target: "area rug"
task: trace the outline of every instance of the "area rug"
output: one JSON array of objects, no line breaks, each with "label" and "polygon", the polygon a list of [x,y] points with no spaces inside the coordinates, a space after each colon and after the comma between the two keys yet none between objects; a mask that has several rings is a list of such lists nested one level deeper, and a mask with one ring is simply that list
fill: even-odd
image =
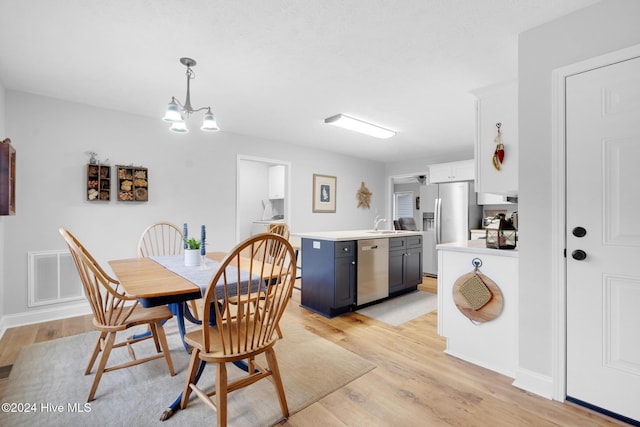
[{"label": "area rug", "polygon": [[393,326],[399,326],[422,315],[429,313],[437,308],[437,295],[431,293],[418,290],[401,296],[390,299],[381,303],[357,310],[358,313]]},{"label": "area rug", "polygon": [[[97,390],[96,399],[89,404],[85,404],[94,375],[84,376],[84,370],[98,333],[92,332],[33,345],[23,348],[13,367],[2,399],[3,409],[0,413],[0,426],[31,426],[35,425],[58,426],[162,426],[215,424],[215,412],[193,394],[187,409],[178,411],[169,419],[163,422],[159,420],[163,412],[176,398],[182,389],[188,364],[188,357],[176,332],[167,333],[176,375],[170,377],[164,358],[129,368],[105,373]],[[282,322],[281,326],[284,338],[275,345],[290,413],[293,414],[373,369],[375,365],[357,355],[310,332],[295,324]],[[277,423],[282,417],[274,387],[269,380],[263,380],[253,385],[229,394],[228,426],[268,426]],[[214,384],[215,366],[207,366],[198,384],[208,387]],[[113,349],[109,365],[129,358],[126,349]],[[154,350],[151,340],[135,345],[138,358]],[[230,365],[229,378],[242,375],[242,371]]]}]

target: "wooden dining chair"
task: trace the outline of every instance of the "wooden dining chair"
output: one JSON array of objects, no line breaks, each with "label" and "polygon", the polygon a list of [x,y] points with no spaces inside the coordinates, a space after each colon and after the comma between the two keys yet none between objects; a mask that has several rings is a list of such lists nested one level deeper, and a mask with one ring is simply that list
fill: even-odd
[{"label": "wooden dining chair", "polygon": [[[162,323],[172,317],[170,310],[165,306],[146,308],[140,306],[136,298],[125,294],[118,281],[109,276],[80,242],[67,230],[61,227],[59,231],[68,246],[83,285],[85,295],[94,315],[93,322],[94,328],[100,333],[84,375],[90,374],[99,354],[102,353],[96,371],[95,377],[88,396],[87,403],[93,400],[103,373],[136,365],[164,357],[171,375],[175,375],[174,369]],[[130,338],[116,343],[116,334],[134,326],[147,324],[152,333],[144,338]],[[135,354],[131,344],[151,338],[154,342],[157,354],[138,359]],[[127,347],[131,360],[117,365],[107,366],[108,359],[113,348],[123,347]]]},{"label": "wooden dining chair", "polygon": [[287,240],[289,240],[290,236],[290,231],[289,226],[285,223],[275,223],[270,225],[268,232],[280,235],[286,239]]},{"label": "wooden dining chair", "polygon": [[[145,228],[139,239],[137,251],[139,257],[175,255],[179,255],[184,253],[184,241],[182,231],[174,224],[167,222],[157,222]],[[190,300],[188,308],[193,319],[198,321],[201,320],[199,302],[201,301]]]},{"label": "wooden dining chair", "polygon": [[[274,385],[283,416],[290,416],[274,347],[278,339],[276,331],[291,295],[295,278],[295,255],[290,243],[281,236],[270,233],[263,233],[249,238],[235,247],[225,258],[207,288],[204,298],[205,306],[211,305],[212,309],[204,311],[202,324],[200,328],[187,334],[184,340],[193,347],[180,408],[186,409],[192,391],[217,412],[217,426],[227,426],[227,394],[268,377]],[[195,384],[200,363],[216,363],[215,389],[207,391],[201,389]],[[237,362],[245,360],[249,368],[247,374],[228,383],[227,362]],[[269,263],[269,252],[280,246],[284,247],[285,255]],[[267,367],[263,367],[254,359],[263,352],[266,357]],[[215,395],[215,401],[209,397]],[[235,297],[243,294],[243,298]]]},{"label": "wooden dining chair", "polygon": [[[290,237],[290,230],[289,226],[285,223],[274,223],[268,228],[268,232],[271,233],[277,234],[289,241]],[[281,256],[285,253],[283,245],[274,245],[274,246],[269,254],[270,260],[276,259]],[[296,280],[298,277],[297,261],[298,255],[298,251],[294,249],[295,258],[296,262]],[[281,330],[278,325],[277,332],[279,339],[283,337]]]},{"label": "wooden dining chair", "polygon": [[147,227],[143,232],[138,243],[137,252],[139,257],[174,255],[182,254],[184,245],[183,236],[182,231],[174,224],[167,222],[157,222]]},{"label": "wooden dining chair", "polygon": [[[269,233],[273,233],[281,236],[288,241],[290,237],[290,231],[289,226],[285,223],[274,223],[276,224],[271,224],[268,230]],[[284,254],[283,248],[277,245],[272,248],[273,252],[269,255],[272,257],[276,257],[280,254]]]},{"label": "wooden dining chair", "polygon": [[[289,226],[285,223],[275,223],[277,224],[271,224],[267,232],[278,234],[284,237],[288,240],[290,240],[290,230]],[[297,263],[297,270],[296,279],[300,279],[302,277],[301,272],[301,268]],[[297,261],[299,254],[299,247],[294,246],[294,252],[296,256]],[[295,288],[298,289],[300,288]]]}]

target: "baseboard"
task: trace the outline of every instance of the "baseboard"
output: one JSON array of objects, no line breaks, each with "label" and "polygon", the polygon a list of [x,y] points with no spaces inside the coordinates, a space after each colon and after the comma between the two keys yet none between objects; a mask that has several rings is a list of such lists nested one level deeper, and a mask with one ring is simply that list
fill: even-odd
[{"label": "baseboard", "polygon": [[85,301],[69,305],[51,307],[44,309],[36,310],[20,313],[5,315],[0,318],[0,340],[7,329],[14,327],[44,322],[71,317],[89,314],[91,313],[91,309],[85,299]]},{"label": "baseboard", "polygon": [[504,369],[502,366],[498,366],[493,364],[486,363],[470,357],[463,355],[458,354],[458,353],[447,348],[444,352],[449,355],[460,359],[481,367],[498,373],[507,377],[514,378],[514,372],[508,369]]},{"label": "baseboard", "polygon": [[551,376],[544,375],[525,369],[520,368],[516,370],[515,380],[512,385],[523,390],[548,399],[553,399],[553,382]]}]

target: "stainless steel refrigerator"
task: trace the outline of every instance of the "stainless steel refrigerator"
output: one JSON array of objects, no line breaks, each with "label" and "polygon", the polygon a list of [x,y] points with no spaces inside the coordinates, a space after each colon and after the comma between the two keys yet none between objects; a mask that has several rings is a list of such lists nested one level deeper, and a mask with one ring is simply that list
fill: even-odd
[{"label": "stainless steel refrigerator", "polygon": [[424,201],[423,220],[424,243],[423,250],[423,268],[424,274],[436,276],[438,267],[436,245],[442,243],[447,243],[459,241],[466,241],[470,239],[469,230],[481,228],[482,214],[482,207],[476,204],[477,198],[472,181],[446,183],[427,185],[421,192],[421,197]]}]

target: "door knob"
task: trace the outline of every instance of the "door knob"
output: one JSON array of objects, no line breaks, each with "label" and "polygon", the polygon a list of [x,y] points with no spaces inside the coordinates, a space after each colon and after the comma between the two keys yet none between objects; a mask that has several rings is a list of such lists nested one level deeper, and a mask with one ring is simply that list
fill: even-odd
[{"label": "door knob", "polygon": [[572,251],[572,258],[579,261],[585,260],[587,256],[586,252],[580,249],[579,249]]},{"label": "door knob", "polygon": [[587,233],[586,229],[582,227],[578,226],[579,227],[575,227],[572,231],[572,234],[576,237],[584,237]]}]

